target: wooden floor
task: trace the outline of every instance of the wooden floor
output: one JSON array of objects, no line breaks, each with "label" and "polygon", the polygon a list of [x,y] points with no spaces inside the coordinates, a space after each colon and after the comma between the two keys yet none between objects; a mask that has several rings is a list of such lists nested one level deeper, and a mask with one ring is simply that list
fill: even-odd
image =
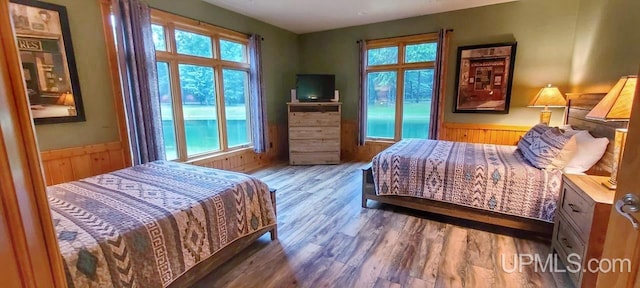
[{"label": "wooden floor", "polygon": [[[541,254],[545,259],[550,252],[549,244],[490,232],[476,223],[451,220],[440,216],[387,206],[370,201],[369,210],[360,207],[361,170],[365,163],[352,163],[335,166],[277,166],[253,174],[277,190],[278,207],[279,240],[271,242],[267,235],[199,282],[195,287],[568,287],[568,276],[561,273],[537,273],[531,265],[519,272],[509,273],[503,272],[501,254],[511,263],[515,253]],[[517,235],[517,231],[501,231]]]}]

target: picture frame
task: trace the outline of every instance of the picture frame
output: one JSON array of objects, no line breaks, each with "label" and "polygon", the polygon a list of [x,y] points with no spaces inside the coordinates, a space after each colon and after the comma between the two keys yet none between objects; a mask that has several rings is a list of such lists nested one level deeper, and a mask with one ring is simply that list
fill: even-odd
[{"label": "picture frame", "polygon": [[34,0],[10,0],[9,6],[11,18],[14,28],[14,35],[22,64],[24,80],[33,120],[35,124],[49,124],[71,122],[80,122],[86,120],[80,88],[66,7]]},{"label": "picture frame", "polygon": [[456,92],[453,113],[483,113],[508,114],[509,110],[517,46],[517,42],[501,43],[458,47],[456,77]]}]

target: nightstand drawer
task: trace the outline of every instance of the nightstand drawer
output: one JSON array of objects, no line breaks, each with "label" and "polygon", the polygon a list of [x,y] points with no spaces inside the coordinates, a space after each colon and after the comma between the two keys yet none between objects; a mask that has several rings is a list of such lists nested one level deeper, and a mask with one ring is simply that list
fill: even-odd
[{"label": "nightstand drawer", "polygon": [[[578,232],[574,230],[564,217],[560,216],[556,227],[557,231],[553,240],[556,249],[561,250],[564,257],[573,254],[577,254],[582,258],[584,254],[585,248],[584,244],[579,236]],[[566,259],[562,259],[563,263],[567,264]]]},{"label": "nightstand drawer", "polygon": [[604,237],[607,230],[607,226],[615,192],[609,190],[599,183],[607,180],[608,177],[564,174],[563,179],[563,184],[558,204],[552,241],[552,245],[560,260],[568,269],[568,276],[574,283],[576,287],[595,287],[598,279],[598,273],[584,273],[580,271],[573,273],[578,267],[569,261],[574,262],[581,261],[584,269],[587,259],[601,259]]},{"label": "nightstand drawer", "polygon": [[[586,247],[580,238],[577,233],[562,215],[558,216],[554,229],[554,237],[552,240],[552,245],[558,253],[559,260],[566,266],[568,275],[576,287],[579,287],[580,280],[582,272],[572,273],[568,271],[577,271],[579,267],[572,263],[568,262],[570,256],[572,262],[581,261],[585,254],[584,254]],[[579,254],[579,258],[575,256]]]},{"label": "nightstand drawer", "polygon": [[563,186],[563,190],[560,209],[563,214],[575,224],[577,229],[579,229],[579,235],[589,235],[592,223],[594,203],[584,198],[584,196],[570,185],[564,184]]}]

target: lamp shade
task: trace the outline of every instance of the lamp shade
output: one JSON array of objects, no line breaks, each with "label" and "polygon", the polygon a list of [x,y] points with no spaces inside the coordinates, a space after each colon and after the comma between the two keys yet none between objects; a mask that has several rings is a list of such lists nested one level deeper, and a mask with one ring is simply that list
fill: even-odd
[{"label": "lamp shade", "polygon": [[548,86],[541,89],[533,100],[529,103],[529,107],[562,107],[566,106],[566,101],[562,94],[557,87],[552,87],[550,83]]},{"label": "lamp shade", "polygon": [[631,75],[633,76],[623,76],[617,83],[599,103],[587,114],[586,118],[590,119],[606,121],[627,121],[630,117],[631,111],[637,80],[637,76]]},{"label": "lamp shade", "polygon": [[63,93],[58,99],[56,103],[56,104],[60,105],[71,106],[75,106],[74,98],[73,94],[66,92],[68,93]]}]

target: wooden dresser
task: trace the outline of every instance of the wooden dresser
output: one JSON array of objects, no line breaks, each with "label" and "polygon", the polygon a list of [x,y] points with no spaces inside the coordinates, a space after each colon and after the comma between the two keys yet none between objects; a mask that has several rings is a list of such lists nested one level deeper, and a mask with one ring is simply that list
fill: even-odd
[{"label": "wooden dresser", "polygon": [[341,103],[337,102],[305,102],[303,103],[288,103],[289,160],[291,165],[340,164],[341,134]]},{"label": "wooden dresser", "polygon": [[[598,275],[597,273],[590,273],[587,266],[590,259],[600,259],[602,252],[608,223],[615,192],[604,187],[601,182],[606,181],[608,177],[580,175],[563,175],[563,182],[556,215],[552,243],[552,248],[568,271],[574,271],[579,267],[571,263],[582,262],[582,270],[575,273],[567,272],[576,287],[595,287]],[[593,269],[597,269],[597,263],[592,263]],[[579,258],[574,255],[568,258],[572,254],[577,254]]]}]

